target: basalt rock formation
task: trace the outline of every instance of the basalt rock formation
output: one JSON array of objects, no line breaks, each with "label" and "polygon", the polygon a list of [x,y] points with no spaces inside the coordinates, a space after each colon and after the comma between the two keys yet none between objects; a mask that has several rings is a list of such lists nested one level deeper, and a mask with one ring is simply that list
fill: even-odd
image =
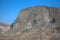
[{"label": "basalt rock formation", "polygon": [[0,39],[3,40],[60,40],[60,8],[49,7],[43,6],[36,6],[34,7],[26,8],[21,11],[14,22],[15,23],[12,23],[10,27],[11,27],[10,30],[5,33],[0,35],[1,36]]}]

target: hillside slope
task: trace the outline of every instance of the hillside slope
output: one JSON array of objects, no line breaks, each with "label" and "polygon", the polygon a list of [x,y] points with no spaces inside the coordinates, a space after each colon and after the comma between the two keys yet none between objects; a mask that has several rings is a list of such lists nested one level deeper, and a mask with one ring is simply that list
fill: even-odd
[{"label": "hillside slope", "polygon": [[4,33],[8,31],[10,29],[10,25],[2,22],[0,22],[0,33]]},{"label": "hillside slope", "polygon": [[0,39],[3,40],[60,40],[60,8],[56,8],[43,6],[36,6],[34,7],[26,8],[21,11],[14,22],[15,23],[12,23],[10,27],[11,27],[9,31],[5,33],[0,35]]}]

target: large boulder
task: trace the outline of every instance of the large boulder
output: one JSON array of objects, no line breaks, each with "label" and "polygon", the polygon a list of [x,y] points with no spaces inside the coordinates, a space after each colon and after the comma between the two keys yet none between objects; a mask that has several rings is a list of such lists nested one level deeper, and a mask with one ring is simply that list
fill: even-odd
[{"label": "large boulder", "polygon": [[4,40],[3,39],[7,40],[5,39],[10,40],[60,40],[60,8],[56,8],[43,6],[36,6],[34,7],[26,8],[21,11],[20,12],[15,21],[14,22],[13,24],[12,22],[11,29],[9,31],[3,34],[2,34],[0,39]]}]

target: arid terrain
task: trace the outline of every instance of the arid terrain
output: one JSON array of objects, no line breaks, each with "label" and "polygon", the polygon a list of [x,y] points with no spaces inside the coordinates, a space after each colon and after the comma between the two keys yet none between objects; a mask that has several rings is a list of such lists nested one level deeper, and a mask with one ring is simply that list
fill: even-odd
[{"label": "arid terrain", "polygon": [[[0,27],[2,30],[5,29],[3,30],[7,30],[7,31],[1,31],[0,34],[0,40],[60,40],[60,8],[51,7],[41,6],[34,6],[36,7],[32,7],[26,8],[21,10],[16,19],[12,24],[7,27],[8,28],[10,28],[8,30],[4,28],[5,27]],[[4,26],[5,26],[5,25],[4,24]]]}]

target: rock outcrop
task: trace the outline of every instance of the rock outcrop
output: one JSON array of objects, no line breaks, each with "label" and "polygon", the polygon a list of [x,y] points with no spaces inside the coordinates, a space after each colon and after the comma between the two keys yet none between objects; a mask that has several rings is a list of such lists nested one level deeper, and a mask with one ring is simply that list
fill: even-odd
[{"label": "rock outcrop", "polygon": [[60,40],[60,8],[56,8],[43,6],[35,6],[37,7],[32,7],[24,9],[21,11],[14,22],[14,24],[13,22],[9,31],[3,34],[2,33],[0,39],[5,40]]}]

